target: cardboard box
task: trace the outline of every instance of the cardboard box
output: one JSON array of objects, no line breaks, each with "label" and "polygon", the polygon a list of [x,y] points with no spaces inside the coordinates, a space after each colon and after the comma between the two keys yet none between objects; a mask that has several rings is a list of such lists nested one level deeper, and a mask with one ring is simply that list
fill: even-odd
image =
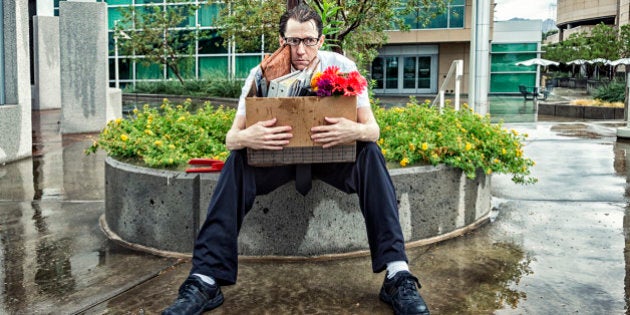
[{"label": "cardboard box", "polygon": [[262,120],[266,120],[276,117],[278,126],[287,125],[292,126],[293,137],[285,148],[279,151],[248,149],[248,164],[255,166],[267,166],[291,164],[341,162],[354,162],[356,157],[356,143],[354,142],[325,149],[311,140],[311,127],[326,124],[324,117],[344,117],[353,121],[357,121],[356,110],[357,98],[341,96],[321,97],[309,96],[307,97],[292,97],[278,98],[252,97],[246,98],[246,126],[248,127]]}]

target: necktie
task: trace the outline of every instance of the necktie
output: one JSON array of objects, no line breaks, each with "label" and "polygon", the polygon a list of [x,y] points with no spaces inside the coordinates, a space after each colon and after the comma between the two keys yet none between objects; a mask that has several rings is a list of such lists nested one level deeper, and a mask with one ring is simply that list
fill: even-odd
[{"label": "necktie", "polygon": [[296,169],[295,184],[296,190],[304,196],[309,192],[312,186],[311,164],[297,164]]}]

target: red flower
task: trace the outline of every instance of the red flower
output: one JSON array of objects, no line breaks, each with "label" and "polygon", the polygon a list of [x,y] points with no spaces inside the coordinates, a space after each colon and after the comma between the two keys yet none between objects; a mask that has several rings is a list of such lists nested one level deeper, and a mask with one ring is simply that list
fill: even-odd
[{"label": "red flower", "polygon": [[321,73],[314,74],[311,83],[312,90],[316,92],[318,96],[330,96],[335,95],[356,96],[363,92],[367,85],[367,80],[357,71],[353,71],[347,74],[341,73],[339,67],[335,66],[330,66]]}]

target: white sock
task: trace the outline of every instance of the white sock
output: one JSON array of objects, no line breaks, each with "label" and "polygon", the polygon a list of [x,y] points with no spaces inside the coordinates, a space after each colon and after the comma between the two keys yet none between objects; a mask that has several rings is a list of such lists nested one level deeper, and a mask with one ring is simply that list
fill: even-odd
[{"label": "white sock", "polygon": [[202,274],[194,273],[193,276],[195,276],[199,278],[204,282],[210,285],[215,285],[216,283],[216,282],[213,278]]},{"label": "white sock", "polygon": [[404,261],[395,261],[387,263],[387,278],[389,279],[393,278],[396,273],[400,271],[409,271],[409,269],[408,264]]}]

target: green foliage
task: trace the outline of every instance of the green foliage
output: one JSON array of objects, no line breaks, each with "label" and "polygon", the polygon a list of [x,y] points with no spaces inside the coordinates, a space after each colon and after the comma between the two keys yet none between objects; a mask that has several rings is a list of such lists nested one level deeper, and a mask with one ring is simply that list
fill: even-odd
[{"label": "green foliage", "polygon": [[125,88],[126,93],[168,94],[175,95],[202,96],[237,98],[240,96],[243,82],[241,80],[229,79],[222,76],[209,76],[208,78],[199,80],[190,80],[184,81],[183,85],[178,82],[170,80],[158,81],[141,81],[137,82],[135,88],[130,85]]},{"label": "green foliage", "polygon": [[619,40],[619,48],[620,56],[624,58],[630,57],[630,24],[625,24],[620,27]]},{"label": "green foliage", "polygon": [[150,167],[165,167],[170,168],[181,167],[187,163],[189,159],[206,157],[223,160],[227,158],[228,152],[225,145],[225,135],[230,128],[235,114],[235,110],[219,107],[215,109],[207,103],[195,113],[191,114],[187,109],[191,105],[189,99],[182,105],[173,106],[166,98],[159,109],[145,105],[141,110],[135,109],[130,119],[118,119],[110,121],[93,144],[85,152],[93,153],[102,148],[109,156],[119,159],[141,162]]},{"label": "green foliage", "polygon": [[593,93],[593,98],[601,100],[607,102],[624,102],[625,98],[625,93],[626,85],[625,81],[619,80],[614,80],[597,88]]},{"label": "green foliage", "polygon": [[[463,170],[469,178],[475,178],[477,170],[483,170],[486,174],[497,173],[512,174],[512,180],[517,183],[533,183],[537,180],[530,176],[530,169],[534,164],[533,160],[523,157],[522,143],[528,135],[521,135],[514,131],[508,131],[499,124],[492,124],[488,116],[482,117],[466,107],[458,111],[446,108],[442,114],[438,109],[429,107],[429,101],[419,105],[413,97],[407,106],[388,109],[374,107],[376,117],[381,129],[381,138],[378,142],[387,161],[403,167],[420,164],[445,164]],[[134,110],[133,118],[110,121],[94,143],[87,151],[92,153],[101,148],[114,158],[143,162],[150,167],[183,167],[190,158],[209,157],[225,160],[228,153],[223,142],[236,112],[232,109],[214,109],[207,105],[194,114],[187,112],[190,101],[174,107],[165,99],[160,110],[145,105],[142,110]]]},{"label": "green foliage", "polygon": [[389,109],[376,108],[375,115],[381,127],[381,138],[378,142],[387,161],[397,163],[403,166],[418,164],[429,164],[434,165],[443,164],[462,169],[469,178],[475,178],[477,170],[482,169],[486,174],[497,173],[512,174],[512,180],[517,183],[536,183],[536,179],[530,176],[530,167],[534,165],[533,160],[523,157],[522,142],[527,136],[519,134],[514,130],[508,131],[499,124],[491,124],[488,116],[480,116],[465,106],[459,112],[447,107],[441,115],[438,109],[429,107],[430,101],[420,104],[412,97],[406,107],[396,107]]},{"label": "green foliage", "polygon": [[571,34],[568,38],[561,42],[548,45],[544,47],[545,52],[543,58],[561,62],[566,62],[578,59],[583,59],[587,60],[599,58],[614,60],[619,58],[621,48],[616,29],[608,25],[601,23],[593,28],[590,33],[582,32]]},{"label": "green foliage", "polygon": [[[133,55],[140,55],[145,57],[138,60],[146,66],[157,63],[161,67],[166,66],[176,77],[184,85],[183,74],[187,68],[192,67],[192,60],[190,56],[194,53],[195,45],[191,44],[198,39],[211,38],[212,34],[209,30],[201,30],[195,27],[188,26],[188,21],[200,7],[196,4],[184,3],[179,0],[168,0],[166,6],[136,7],[132,6],[120,8],[122,19],[115,26],[115,36],[119,37],[118,41],[122,54]],[[121,31],[128,34],[129,38],[123,38]]]},{"label": "green foliage", "polygon": [[[305,2],[322,14],[324,25],[323,33],[330,44],[329,48],[338,52],[346,51],[354,56],[360,67],[366,65],[378,54],[376,50],[387,41],[386,30],[397,28],[404,30],[409,29],[404,20],[405,16],[409,14],[416,14],[419,21],[425,24],[432,18],[444,12],[450,0],[439,0],[435,1],[425,0],[392,1],[388,0],[306,0]],[[282,0],[255,1],[245,0],[225,0],[226,5],[221,13],[217,22],[226,47],[229,40],[235,40],[237,50],[245,52],[259,51],[264,37],[264,46],[266,51],[273,51],[279,47],[278,38],[279,34],[278,25],[279,19],[286,9],[286,1]]]}]

